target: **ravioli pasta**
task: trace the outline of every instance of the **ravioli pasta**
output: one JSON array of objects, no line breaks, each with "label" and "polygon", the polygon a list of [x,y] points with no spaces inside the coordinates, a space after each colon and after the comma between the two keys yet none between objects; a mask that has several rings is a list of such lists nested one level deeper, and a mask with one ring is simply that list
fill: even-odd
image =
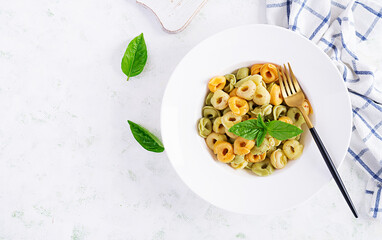
[{"label": "ravioli pasta", "polygon": [[[292,124],[300,128],[305,122],[302,114],[299,109],[292,107],[288,107],[284,102],[278,82],[278,74],[277,70],[280,66],[270,63],[263,64],[255,64],[249,67],[242,67],[233,72],[211,78],[208,84],[208,92],[204,101],[204,105],[202,109],[202,115],[197,124],[198,131],[200,136],[205,139],[208,148],[212,150],[215,155],[217,160],[230,166],[235,169],[244,169],[258,176],[267,176],[285,167],[289,161],[297,159],[301,156],[304,146],[299,140],[300,136],[281,141],[267,134],[262,144],[258,147],[255,140],[248,140],[238,136],[228,131],[234,124],[251,119],[256,119],[259,113],[265,121],[270,120],[277,120]],[[303,105],[303,110],[309,114],[314,113],[308,100],[307,99]]]}]

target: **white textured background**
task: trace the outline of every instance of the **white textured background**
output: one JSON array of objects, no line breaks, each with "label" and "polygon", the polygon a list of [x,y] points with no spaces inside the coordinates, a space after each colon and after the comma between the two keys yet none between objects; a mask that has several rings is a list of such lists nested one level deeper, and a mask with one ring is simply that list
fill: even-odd
[{"label": "white textured background", "polygon": [[[333,181],[311,199],[297,208],[272,216],[245,216],[218,209],[199,198],[184,185],[174,171],[165,155],[146,152],[133,140],[126,119],[137,121],[159,135],[160,103],[166,83],[172,71],[183,55],[203,39],[228,27],[265,21],[264,4],[251,0],[210,0],[185,31],[175,35],[165,33],[151,12],[136,4],[134,0],[36,0],[0,0],[0,240],[47,239],[70,239],[74,240],[97,239],[123,240],[130,239],[327,239],[382,239],[382,224],[364,216],[357,220],[353,218]],[[149,52],[148,63],[143,73],[127,82],[120,68],[121,58],[129,41],[143,31]],[[359,211],[363,212],[363,194],[367,176],[350,160],[346,158],[340,172]],[[381,63],[381,45],[376,38],[361,47],[363,55],[373,64]]]}]

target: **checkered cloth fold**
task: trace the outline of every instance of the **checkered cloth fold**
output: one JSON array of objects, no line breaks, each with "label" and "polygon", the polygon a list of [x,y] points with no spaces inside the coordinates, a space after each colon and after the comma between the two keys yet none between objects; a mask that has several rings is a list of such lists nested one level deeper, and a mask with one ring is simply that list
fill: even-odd
[{"label": "checkered cloth fold", "polygon": [[347,157],[355,161],[370,177],[365,190],[368,214],[374,218],[382,219],[382,115],[382,90],[376,88],[376,81],[382,81],[375,79],[373,70],[359,59],[356,54],[357,44],[368,39],[373,34],[382,30],[382,4],[371,0],[361,0],[357,1],[341,0],[332,1],[328,0],[267,0],[266,10],[267,20],[269,24],[279,25],[301,34],[317,44],[333,61],[342,75],[348,89],[351,98],[353,113],[353,133]]}]

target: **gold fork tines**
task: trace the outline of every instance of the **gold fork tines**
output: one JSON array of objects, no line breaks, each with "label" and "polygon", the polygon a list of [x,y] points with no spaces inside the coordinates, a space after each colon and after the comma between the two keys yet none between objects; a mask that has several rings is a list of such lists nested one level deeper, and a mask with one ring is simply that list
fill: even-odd
[{"label": "gold fork tines", "polygon": [[[283,67],[280,67],[279,76],[279,82],[281,90],[285,103],[289,106],[298,108],[302,114],[309,128],[313,128],[313,125],[310,120],[307,114],[303,108],[303,104],[305,99],[305,96],[301,89],[301,88],[295,76],[289,63],[288,62],[289,71],[287,68],[284,63]],[[280,73],[281,70],[281,75]]]}]

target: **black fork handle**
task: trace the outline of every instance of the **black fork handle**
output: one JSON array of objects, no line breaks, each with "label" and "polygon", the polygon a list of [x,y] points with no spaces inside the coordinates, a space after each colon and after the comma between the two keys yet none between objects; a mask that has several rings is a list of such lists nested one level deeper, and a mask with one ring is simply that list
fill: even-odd
[{"label": "black fork handle", "polygon": [[317,145],[322,156],[323,157],[328,168],[335,181],[341,192],[352,212],[356,219],[357,217],[358,219],[358,214],[350,197],[337,170],[330,156],[320,138],[317,132],[313,126],[311,129],[310,127],[310,131]]}]

